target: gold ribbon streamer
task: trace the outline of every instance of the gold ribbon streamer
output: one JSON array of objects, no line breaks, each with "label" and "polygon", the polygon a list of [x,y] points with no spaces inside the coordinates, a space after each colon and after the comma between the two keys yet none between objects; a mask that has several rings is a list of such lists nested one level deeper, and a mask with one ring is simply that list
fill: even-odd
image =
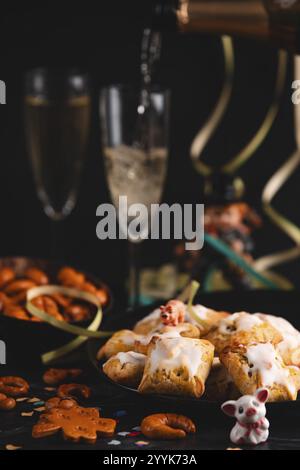
[{"label": "gold ribbon streamer", "polygon": [[[234,63],[234,55],[232,41],[228,36],[223,36],[222,39],[225,63],[225,79],[222,91],[219,99],[215,108],[212,112],[205,125],[199,130],[192,143],[190,151],[192,161],[196,170],[204,176],[209,176],[213,171],[212,167],[201,161],[200,156],[212,135],[215,131],[225,112],[231,96],[233,85]],[[244,163],[248,161],[262,143],[270,130],[278,113],[279,107],[279,103],[284,87],[286,76],[287,62],[288,56],[285,51],[279,50],[278,55],[277,76],[275,86],[273,99],[264,119],[258,130],[240,152],[220,168],[223,173],[231,174],[237,171]]]},{"label": "gold ribbon streamer", "polygon": [[[31,288],[27,292],[27,302],[26,307],[31,314],[50,324],[54,327],[75,335],[78,335],[78,338],[55,350],[46,353],[41,356],[43,363],[47,364],[63,356],[77,348],[89,338],[87,337],[100,338],[111,336],[112,332],[97,331],[102,321],[102,309],[99,299],[94,295],[90,293],[73,288],[69,288],[61,286],[50,285]],[[90,325],[86,328],[79,327],[68,323],[64,321],[60,321],[43,311],[33,305],[31,301],[36,297],[40,295],[53,295],[51,294],[58,293],[75,298],[79,298],[91,303],[97,307],[97,311],[94,319]]]},{"label": "gold ribbon streamer", "polygon": [[199,157],[213,134],[217,128],[226,110],[232,93],[234,69],[234,53],[232,39],[226,35],[221,37],[225,62],[225,81],[218,101],[214,109],[210,115],[205,125],[200,130],[195,137],[191,145],[190,153],[195,169],[202,175],[207,176],[212,173],[212,168],[208,165],[202,162]]},{"label": "gold ribbon streamer", "polygon": [[239,153],[220,169],[225,173],[232,174],[246,162],[255,152],[263,142],[269,132],[278,113],[280,98],[282,94],[286,78],[287,62],[288,55],[285,51],[279,50],[278,55],[277,75],[273,99],[265,117],[260,127],[256,133]]},{"label": "gold ribbon streamer", "polygon": [[[295,244],[293,248],[285,250],[259,258],[254,263],[255,269],[262,271],[268,268],[276,266],[295,259],[300,256],[300,228],[274,208],[271,204],[274,197],[298,167],[300,163],[300,111],[299,106],[294,105],[294,126],[297,149],[279,169],[275,173],[266,184],[262,194],[262,201],[264,210],[272,222],[284,232]],[[300,57],[295,56],[294,61],[295,79],[300,79]]]}]

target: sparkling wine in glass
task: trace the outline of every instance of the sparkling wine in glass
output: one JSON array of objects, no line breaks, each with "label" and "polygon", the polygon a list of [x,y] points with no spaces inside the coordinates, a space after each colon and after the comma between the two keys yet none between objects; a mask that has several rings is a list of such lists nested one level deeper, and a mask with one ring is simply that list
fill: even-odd
[{"label": "sparkling wine in glass", "polygon": [[[25,84],[25,128],[27,148],[33,171],[38,196],[48,217],[53,221],[54,232],[57,232],[57,222],[62,220],[70,214],[76,203],[82,167],[86,156],[90,123],[91,100],[89,92],[88,77],[73,70],[61,70],[35,69],[27,72]],[[54,252],[58,246],[54,246]]]},{"label": "sparkling wine in glass", "polygon": [[[127,196],[127,206],[137,203],[145,205],[148,210],[147,219],[141,221],[140,233],[143,234],[143,230],[148,231],[151,213],[151,204],[156,204],[160,202],[163,190],[167,167],[168,147],[167,142],[168,128],[169,100],[168,92],[148,88],[147,106],[141,110],[141,89],[119,86],[111,86],[102,91],[100,101],[100,113],[102,128],[102,136],[106,173],[112,200],[117,209],[117,213],[122,214],[122,206],[119,207],[119,196]],[[142,237],[138,239],[130,231],[131,218],[128,216],[128,227],[122,227],[122,216],[119,220],[121,230],[128,233],[130,250],[129,269],[129,298],[132,305],[136,306],[139,302],[139,292],[138,245]]]}]

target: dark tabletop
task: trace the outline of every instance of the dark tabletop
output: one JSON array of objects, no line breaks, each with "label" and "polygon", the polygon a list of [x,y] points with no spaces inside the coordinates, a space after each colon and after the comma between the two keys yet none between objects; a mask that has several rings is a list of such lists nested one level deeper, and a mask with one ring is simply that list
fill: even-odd
[{"label": "dark tabletop", "polygon": [[[47,386],[41,380],[42,370],[32,373],[22,373],[23,377],[30,381],[30,391],[26,400],[18,402],[16,408],[12,411],[0,413],[0,448],[4,449],[11,446],[19,447],[25,449],[100,449],[113,451],[117,449],[128,450],[149,450],[153,449],[182,450],[225,449],[235,447],[228,439],[229,433],[234,421],[223,415],[218,406],[208,403],[204,407],[190,406],[176,402],[171,403],[141,398],[135,395],[121,391],[116,387],[112,386],[101,379],[97,380],[92,369],[86,374],[82,381],[92,387],[93,394],[89,400],[80,401],[83,406],[99,408],[101,416],[116,419],[118,423],[115,436],[107,439],[98,439],[95,445],[88,445],[83,443],[75,444],[66,442],[59,435],[42,439],[33,439],[31,435],[32,427],[37,421],[43,410],[45,400],[56,395],[55,390],[47,390]],[[142,418],[155,412],[170,412],[183,413],[193,419],[197,427],[197,433],[181,441],[151,441],[142,435],[139,428]],[[256,450],[282,449],[300,449],[300,425],[292,419],[282,416],[282,422],[277,420],[273,427],[271,422],[270,438],[267,443],[255,447]],[[15,372],[8,369],[7,374],[11,374]],[[32,403],[32,398],[39,399]],[[2,372],[6,375],[5,368]]]},{"label": "dark tabletop", "polygon": [[[151,451],[151,449],[182,450],[225,449],[235,447],[229,440],[229,433],[235,422],[221,412],[219,404],[202,401],[183,401],[179,399],[165,400],[158,398],[147,398],[132,392],[127,392],[105,380],[91,363],[85,346],[81,352],[80,358],[67,366],[83,367],[84,375],[80,378],[81,382],[90,386],[93,392],[91,398],[80,402],[82,406],[95,407],[99,408],[101,416],[116,419],[118,423],[115,435],[111,438],[99,438],[94,446],[81,443],[75,444],[65,441],[58,435],[42,439],[35,439],[31,437],[32,427],[43,411],[45,401],[56,394],[56,390],[49,390],[42,380],[42,375],[46,368],[38,365],[6,366],[0,366],[0,375],[19,375],[30,382],[30,391],[25,400],[18,402],[14,410],[7,412],[0,411],[0,449],[19,447],[25,449],[100,449],[112,451],[117,450],[144,450]],[[270,436],[268,442],[255,447],[255,450],[277,450],[300,449],[300,402],[267,404],[267,416],[270,421]],[[139,427],[143,417],[156,412],[174,412],[183,414],[191,418],[196,424],[197,432],[180,441],[151,441],[141,434]],[[295,302],[300,300],[298,292],[296,297],[290,298],[290,308],[284,293],[283,298],[276,300],[280,312],[283,304],[287,310],[294,311]],[[268,296],[267,302],[275,300],[273,293]],[[217,308],[218,300],[215,296],[215,303]],[[112,317],[112,323],[116,324],[116,320]],[[224,305],[224,298],[220,301]],[[122,326],[118,320],[118,326]]]}]

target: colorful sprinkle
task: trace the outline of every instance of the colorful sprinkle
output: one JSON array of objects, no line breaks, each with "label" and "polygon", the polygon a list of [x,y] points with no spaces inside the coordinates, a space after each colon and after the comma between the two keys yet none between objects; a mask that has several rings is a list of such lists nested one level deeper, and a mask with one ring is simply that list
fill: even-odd
[{"label": "colorful sprinkle", "polygon": [[130,434],[130,432],[125,431],[124,432],[120,432],[117,434],[124,437]]},{"label": "colorful sprinkle", "polygon": [[123,410],[120,410],[114,413],[114,417],[121,417],[127,415],[127,411]]},{"label": "colorful sprinkle", "polygon": [[141,434],[140,432],[134,431],[129,433],[129,437],[135,437]]},{"label": "colorful sprinkle", "polygon": [[36,408],[35,407],[35,411],[40,412],[42,412],[46,410],[46,407],[44,406]]},{"label": "colorful sprinkle", "polygon": [[12,444],[7,444],[5,447],[6,450],[12,451],[22,449],[22,447],[20,446],[16,446]]},{"label": "colorful sprinkle", "polygon": [[140,446],[144,446],[149,445],[150,442],[146,441],[137,441],[136,440],[135,445]]},{"label": "colorful sprinkle", "polygon": [[57,389],[53,387],[44,387],[44,390],[47,391],[52,392],[50,391],[54,391]]},{"label": "colorful sprinkle", "polygon": [[38,401],[34,403],[33,406],[36,407],[42,406],[46,403],[43,401]]},{"label": "colorful sprinkle", "polygon": [[114,446],[119,445],[121,444],[121,442],[117,440],[113,440],[109,442],[106,444],[111,445],[116,445]]},{"label": "colorful sprinkle", "polygon": [[141,432],[139,431],[141,431],[141,427],[139,426],[135,426],[137,427],[133,427],[132,430],[133,431]]},{"label": "colorful sprinkle", "polygon": [[17,398],[16,401],[19,402],[23,402],[28,400],[28,397],[19,397],[21,398]]},{"label": "colorful sprinkle", "polygon": [[23,412],[22,411],[21,416],[28,417],[33,416],[34,412],[32,411],[30,412]]},{"label": "colorful sprinkle", "polygon": [[40,401],[40,398],[34,397],[30,399],[28,399],[28,403],[35,403]]}]

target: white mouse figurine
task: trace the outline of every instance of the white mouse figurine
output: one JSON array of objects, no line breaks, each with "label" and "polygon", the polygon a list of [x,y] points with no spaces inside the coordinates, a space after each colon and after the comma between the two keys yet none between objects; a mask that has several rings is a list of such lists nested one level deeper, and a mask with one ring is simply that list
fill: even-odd
[{"label": "white mouse figurine", "polygon": [[242,444],[255,445],[267,441],[269,434],[269,421],[265,418],[266,412],[265,402],[267,401],[269,394],[268,389],[264,388],[261,388],[256,391],[254,395],[245,395],[241,397],[236,401],[232,400],[223,403],[221,407],[224,413],[237,419],[237,421],[230,434],[231,441],[235,444]]}]

